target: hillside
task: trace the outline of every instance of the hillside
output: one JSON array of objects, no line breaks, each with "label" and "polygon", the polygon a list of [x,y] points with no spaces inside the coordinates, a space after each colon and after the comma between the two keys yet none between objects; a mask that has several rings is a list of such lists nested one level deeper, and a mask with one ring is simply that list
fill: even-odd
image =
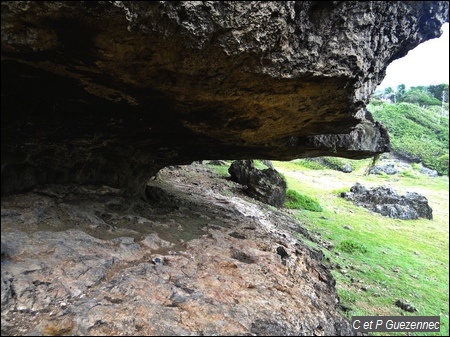
[{"label": "hillside", "polygon": [[[391,140],[392,151],[397,155],[409,161],[416,162],[421,162],[427,167],[435,170],[442,175],[448,175],[449,148],[448,143],[448,102],[440,102],[431,92],[430,87],[413,88],[400,95],[398,89],[396,99],[397,103],[388,102],[384,102],[377,97],[371,101],[367,108],[372,114],[375,120],[380,121],[388,129]],[[444,99],[448,93],[444,91]]]}]

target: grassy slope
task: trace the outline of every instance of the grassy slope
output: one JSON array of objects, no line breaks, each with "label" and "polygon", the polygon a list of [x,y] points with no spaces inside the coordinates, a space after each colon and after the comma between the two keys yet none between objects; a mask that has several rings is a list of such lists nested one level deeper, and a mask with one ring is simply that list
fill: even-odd
[{"label": "grassy slope", "polygon": [[[334,268],[332,272],[337,282],[336,287],[343,304],[352,309],[348,313],[349,318],[355,315],[441,315],[441,335],[448,335],[449,277],[449,217],[448,176],[433,178],[413,173],[409,176],[382,176],[376,175],[364,176],[365,167],[361,167],[355,172],[348,174],[331,170],[311,170],[290,162],[274,162],[274,167],[286,177],[290,188],[317,199],[324,208],[324,212],[293,211],[296,217],[303,222],[310,231],[317,233],[325,240],[332,243],[335,248],[330,250],[320,247],[332,263],[341,265],[341,269]],[[407,220],[390,219],[356,206],[338,196],[340,191],[347,191],[356,181],[367,187],[390,185],[403,195],[406,191],[414,191],[426,196],[433,210],[433,219]],[[350,253],[340,250],[342,241],[351,241],[366,248],[367,253]],[[394,305],[397,298],[410,303],[419,311],[413,314],[404,311]],[[350,230],[343,227],[350,226]]]},{"label": "grassy slope", "polygon": [[439,117],[436,113],[413,104],[405,103],[398,104],[385,104],[377,105],[369,104],[368,108],[371,112],[375,120],[379,120],[386,126],[389,131],[392,149],[397,152],[410,154],[421,159],[425,166],[436,170],[442,174],[448,174],[449,123],[448,118]]}]

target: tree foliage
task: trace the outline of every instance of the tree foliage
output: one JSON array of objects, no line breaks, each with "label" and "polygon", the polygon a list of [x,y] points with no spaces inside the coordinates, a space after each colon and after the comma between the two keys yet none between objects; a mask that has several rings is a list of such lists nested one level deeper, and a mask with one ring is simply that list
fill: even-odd
[{"label": "tree foliage", "polygon": [[441,101],[436,98],[429,93],[424,87],[412,87],[410,90],[406,91],[402,97],[402,100],[397,102],[406,102],[419,105],[422,106],[426,106],[426,107],[434,105],[441,105]]},{"label": "tree foliage", "polygon": [[443,101],[448,105],[449,94],[448,96],[449,88],[448,84],[433,85],[425,86],[417,86],[406,89],[405,84],[399,84],[395,90],[391,87],[386,88],[382,91],[379,91],[374,94],[374,99],[386,102],[397,103],[405,102],[422,106],[422,107],[441,106]]},{"label": "tree foliage", "polygon": [[445,103],[449,103],[449,94],[448,96],[449,90],[449,85],[447,84],[442,84],[438,85],[432,85],[428,86],[428,89],[427,89],[430,94],[431,95],[442,102],[443,95],[444,93],[444,101]]}]

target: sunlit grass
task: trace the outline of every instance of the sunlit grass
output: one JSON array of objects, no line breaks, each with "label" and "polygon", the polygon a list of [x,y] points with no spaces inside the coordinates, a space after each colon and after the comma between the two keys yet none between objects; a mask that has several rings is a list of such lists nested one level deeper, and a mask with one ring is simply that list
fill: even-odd
[{"label": "sunlit grass", "polygon": [[[448,194],[449,190],[448,177],[431,178],[411,170],[407,173],[395,175],[364,175],[366,165],[356,165],[357,170],[349,174],[331,170],[308,169],[294,162],[274,162],[274,167],[286,177],[289,188],[316,199],[324,209],[320,213],[303,210],[295,211],[295,215],[309,230],[334,246],[331,250],[321,247],[333,267],[332,272],[337,282],[336,287],[343,305],[351,309],[346,314],[350,318],[357,315],[400,315],[441,316],[441,332],[433,335],[448,335],[449,277],[449,265]],[[339,196],[341,192],[348,191],[356,181],[367,187],[386,185],[393,187],[400,195],[409,191],[419,193],[426,196],[433,211],[433,219],[405,220],[387,218],[345,200]],[[395,306],[394,302],[399,299],[409,303],[419,311],[410,314]],[[417,335],[430,335],[427,333],[417,333]]]},{"label": "sunlit grass", "polygon": [[320,212],[323,210],[319,203],[315,200],[311,198],[296,191],[297,190],[288,189],[286,192],[286,199],[284,207],[292,209],[302,209],[311,211]]}]

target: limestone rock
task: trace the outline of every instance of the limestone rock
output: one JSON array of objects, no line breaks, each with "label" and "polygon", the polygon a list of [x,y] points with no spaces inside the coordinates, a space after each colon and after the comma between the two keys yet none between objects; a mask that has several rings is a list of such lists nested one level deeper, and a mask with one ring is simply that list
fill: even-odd
[{"label": "limestone rock", "polygon": [[265,203],[278,207],[282,207],[285,201],[287,187],[286,183],[279,173],[275,169],[271,168],[263,170],[256,169],[254,166],[253,160],[235,160],[228,170],[231,176],[231,180],[243,185],[247,185],[246,193],[250,196]]},{"label": "limestone rock", "polygon": [[378,174],[381,172],[382,172],[389,175],[393,175],[398,173],[399,171],[397,167],[395,167],[395,165],[391,163],[387,164],[381,165],[377,165],[372,169],[370,171],[371,174]]},{"label": "limestone rock", "polygon": [[2,47],[2,194],[27,190],[38,184],[52,183],[103,184],[145,197],[147,180],[163,167],[205,159],[233,159],[260,158],[284,160],[325,155],[362,159],[389,150],[389,140],[386,130],[373,122],[365,109],[371,94],[383,79],[387,65],[424,41],[440,36],[440,26],[448,20],[448,1],[385,2],[381,1],[319,1],[277,2],[165,1],[154,2],[126,1],[53,2],[47,1],[3,1],[1,5]]},{"label": "limestone rock", "polygon": [[358,183],[356,183],[350,190],[350,192],[343,192],[340,196],[346,199],[352,201],[357,205],[362,206],[386,216],[393,218],[397,218],[405,220],[417,219],[421,217],[428,219],[432,219],[432,210],[428,203],[428,200],[423,196],[415,192],[408,192],[402,196],[397,194],[397,192],[390,187],[382,186],[370,189],[368,189]]},{"label": "limestone rock", "polygon": [[41,189],[2,197],[2,266],[1,270],[2,302],[2,335],[14,336],[69,335],[121,335],[168,336],[219,335],[223,336],[266,335],[353,335],[350,323],[342,317],[332,275],[322,262],[323,254],[306,246],[301,239],[302,224],[260,203],[255,204],[229,192],[235,188],[235,183],[213,174],[207,166],[193,165],[186,168],[173,167],[162,170],[159,178],[151,183],[177,198],[161,198],[160,202],[149,203],[139,198],[125,197],[98,186],[70,187],[64,195],[56,185],[48,186],[44,194]]},{"label": "limestone rock", "polygon": [[341,169],[342,171],[342,172],[346,173],[350,173],[352,172],[352,168],[350,164],[347,163],[343,165]]},{"label": "limestone rock", "polygon": [[278,207],[282,207],[285,201],[287,185],[285,181],[278,172],[274,169],[269,168],[264,170],[253,170],[249,176],[249,180],[247,184],[248,187],[246,191],[252,197],[256,199],[271,205]]},{"label": "limestone rock", "polygon": [[426,167],[421,166],[423,167],[420,168],[420,172],[423,174],[427,175],[431,177],[436,177],[438,176],[438,172],[436,170],[430,169]]},{"label": "limestone rock", "polygon": [[255,170],[254,164],[253,160],[235,160],[231,165],[228,170],[232,180],[238,183],[243,185],[247,185],[251,171]]}]

